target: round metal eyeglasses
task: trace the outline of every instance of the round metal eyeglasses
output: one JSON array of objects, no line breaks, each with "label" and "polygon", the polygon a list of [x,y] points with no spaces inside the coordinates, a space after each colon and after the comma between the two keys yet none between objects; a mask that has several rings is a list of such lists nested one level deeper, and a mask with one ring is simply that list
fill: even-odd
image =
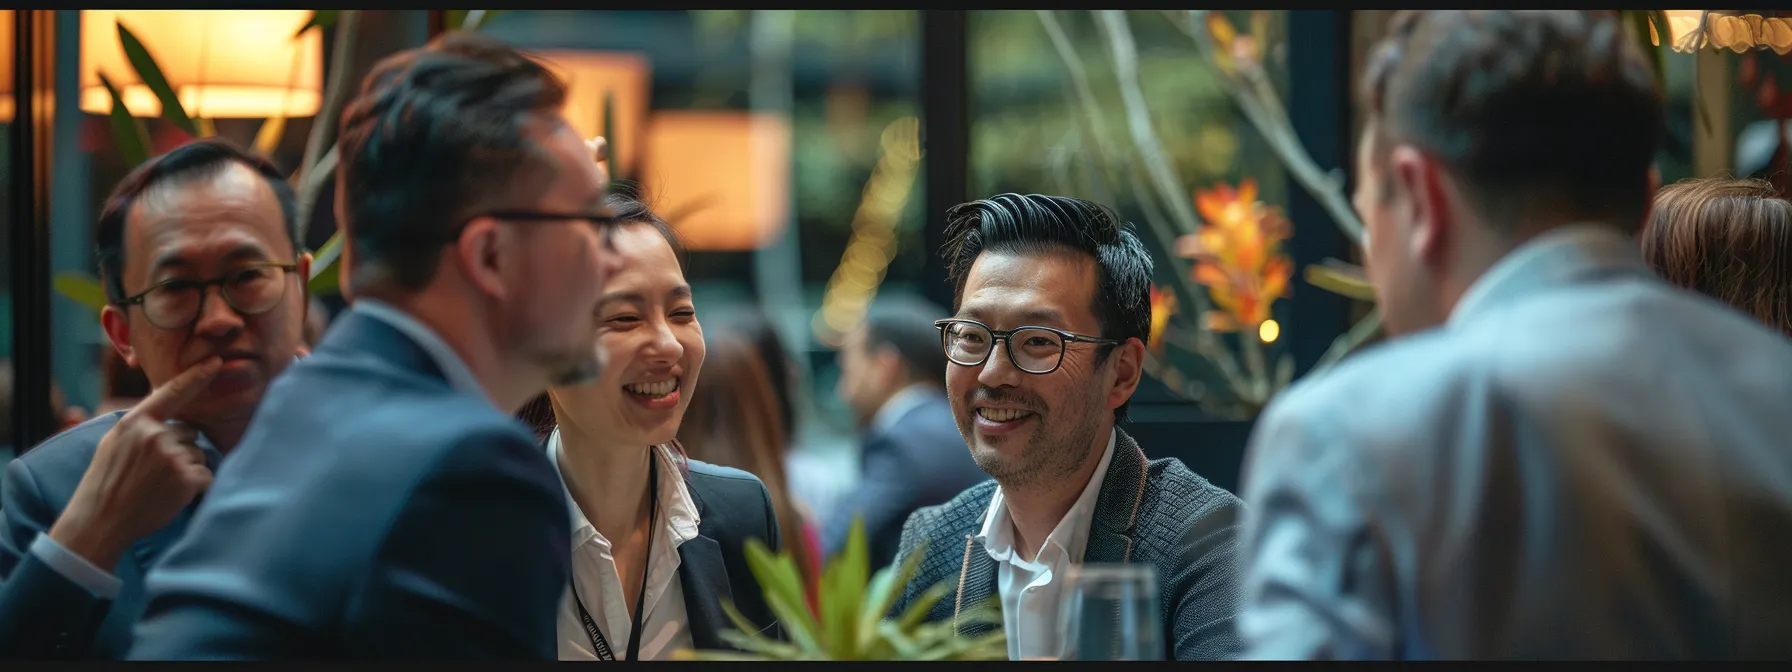
[{"label": "round metal eyeglasses", "polygon": [[942,319],[934,323],[941,332],[942,347],[949,360],[958,365],[970,367],[982,366],[989,358],[998,341],[1006,341],[1009,361],[1022,371],[1037,375],[1049,374],[1060,367],[1068,342],[1084,342],[1106,346],[1119,345],[1121,341],[1077,334],[1054,328],[1038,326],[1023,326],[1010,330],[996,330],[976,321],[964,319]]},{"label": "round metal eyeglasses", "polygon": [[286,276],[297,269],[296,263],[263,262],[240,267],[210,280],[169,279],[156,283],[147,289],[120,302],[122,306],[138,305],[151,325],[168,330],[185,329],[195,325],[202,313],[209,286],[219,286],[221,299],[241,316],[252,316],[268,312],[280,303],[286,290]]}]

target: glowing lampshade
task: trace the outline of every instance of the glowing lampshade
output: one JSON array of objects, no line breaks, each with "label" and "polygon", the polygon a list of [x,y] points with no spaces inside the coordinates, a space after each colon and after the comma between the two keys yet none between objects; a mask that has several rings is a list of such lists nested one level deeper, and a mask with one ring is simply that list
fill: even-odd
[{"label": "glowing lampshade", "polygon": [[82,10],[81,23],[81,110],[97,114],[109,113],[113,103],[99,76],[102,72],[118,88],[133,116],[160,117],[162,104],[141,81],[122,50],[116,25],[123,24],[142,42],[159,65],[189,116],[209,118],[305,117],[315,115],[321,105],[323,74],[321,31],[311,30],[295,39],[294,35],[312,17],[310,10]]},{"label": "glowing lampshade", "polygon": [[1697,45],[1690,44],[1686,39],[1687,35],[1697,29],[1703,21],[1706,10],[1664,10],[1663,13],[1667,19],[1666,34],[1665,38],[1668,44],[1680,51],[1689,52],[1695,50]]},{"label": "glowing lampshade", "polygon": [[14,114],[13,45],[15,15],[19,10],[0,10],[0,122],[11,122]]},{"label": "glowing lampshade", "polygon": [[654,113],[647,126],[642,184],[649,197],[691,250],[742,251],[760,248],[775,240],[787,224],[790,209],[791,131],[787,118],[777,114],[705,111],[663,111]]},{"label": "glowing lampshade", "polygon": [[651,69],[648,59],[639,53],[549,50],[533,53],[568,84],[567,103],[564,112],[570,124],[586,139],[603,133],[603,103],[606,92],[610,95],[614,116],[611,131],[616,137],[610,139],[613,156],[625,177],[632,177],[641,152],[641,130],[649,109]]}]

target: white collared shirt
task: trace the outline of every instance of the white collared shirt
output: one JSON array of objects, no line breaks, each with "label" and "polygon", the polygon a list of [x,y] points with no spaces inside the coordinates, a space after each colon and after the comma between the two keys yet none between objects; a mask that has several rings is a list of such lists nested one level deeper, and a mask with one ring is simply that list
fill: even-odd
[{"label": "white collared shirt", "polygon": [[[693,648],[679,572],[681,561],[677,547],[698,536],[699,514],[676,464],[663,446],[652,448],[658,467],[658,503],[660,527],[655,530],[649,555],[640,656],[644,660],[669,659],[674,651]],[[567,491],[572,524],[572,584],[617,661],[626,659],[631,625],[629,609],[609,541],[597,531]],[[571,590],[564,596],[555,625],[559,660],[599,660],[584,625]],[[561,473],[560,435],[557,429],[550,436],[547,447],[549,459]]]},{"label": "white collared shirt", "polygon": [[1034,560],[1025,559],[1014,549],[1015,529],[1001,487],[997,488],[977,539],[998,564],[998,587],[1010,660],[1061,657],[1063,645],[1059,619],[1064,581],[1057,580],[1072,564],[1080,564],[1086,548],[1095,506],[1117,442],[1117,429],[1110,439],[1098,464],[1077,500],[1048,535]]}]

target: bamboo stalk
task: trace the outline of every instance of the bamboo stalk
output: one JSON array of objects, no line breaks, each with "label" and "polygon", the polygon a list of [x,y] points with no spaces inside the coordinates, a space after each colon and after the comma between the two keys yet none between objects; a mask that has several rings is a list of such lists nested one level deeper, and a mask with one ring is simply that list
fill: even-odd
[{"label": "bamboo stalk", "polygon": [[[1335,171],[1330,173],[1319,168],[1301,144],[1283,107],[1270,90],[1268,103],[1263,99],[1264,91],[1273,89],[1264,77],[1262,86],[1254,87],[1237,77],[1215,69],[1223,88],[1240,108],[1244,115],[1261,134],[1289,170],[1289,174],[1321,204],[1339,227],[1359,246],[1363,238],[1363,225],[1343,192],[1342,181]],[[1187,10],[1188,21],[1177,21],[1172,14],[1172,23],[1193,40],[1204,59],[1210,64],[1215,62],[1215,48],[1210,37],[1203,28],[1206,10]]]},{"label": "bamboo stalk", "polygon": [[333,131],[345,102],[354,43],[358,33],[360,10],[343,10],[336,22],[330,69],[326,76],[324,98],[308,135],[304,157],[298,175],[299,187],[297,194],[297,225],[302,241],[307,232],[317,196],[324,182],[336,165],[335,149],[333,145]]}]

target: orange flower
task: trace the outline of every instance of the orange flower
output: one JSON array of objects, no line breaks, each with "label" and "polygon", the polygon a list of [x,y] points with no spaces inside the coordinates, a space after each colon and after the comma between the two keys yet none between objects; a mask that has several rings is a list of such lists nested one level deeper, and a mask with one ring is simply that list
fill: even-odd
[{"label": "orange flower", "polygon": [[1161,291],[1158,287],[1154,286],[1150,289],[1151,319],[1148,337],[1149,348],[1154,351],[1160,351],[1163,346],[1162,337],[1167,328],[1171,316],[1175,313],[1176,307],[1175,295]]},{"label": "orange flower", "polygon": [[1291,235],[1291,226],[1280,210],[1257,200],[1257,184],[1247,177],[1236,189],[1224,184],[1194,193],[1194,201],[1205,223],[1198,233],[1178,239],[1176,254],[1196,260],[1191,279],[1208,288],[1216,306],[1236,325],[1253,329],[1269,318],[1272,302],[1286,294],[1293,267],[1289,258],[1280,251],[1281,243]]},{"label": "orange flower", "polygon": [[[1250,69],[1258,66],[1262,59],[1262,49],[1255,37],[1251,34],[1241,34],[1220,11],[1210,11],[1206,14],[1208,31],[1214,44],[1214,52],[1213,56],[1216,66],[1225,73],[1230,74],[1242,69]],[[1261,32],[1260,20],[1253,14],[1253,28]]]}]

